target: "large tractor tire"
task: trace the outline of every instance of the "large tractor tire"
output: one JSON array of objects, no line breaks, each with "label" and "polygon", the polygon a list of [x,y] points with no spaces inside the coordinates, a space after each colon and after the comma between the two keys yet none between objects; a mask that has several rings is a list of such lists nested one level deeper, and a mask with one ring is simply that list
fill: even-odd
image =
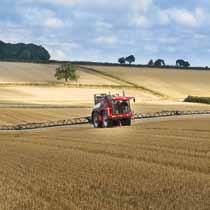
[{"label": "large tractor tire", "polygon": [[124,119],[121,121],[121,125],[124,126],[131,126],[131,119],[129,117],[128,119]]},{"label": "large tractor tire", "polygon": [[102,117],[102,127],[104,128],[108,128],[113,126],[113,124],[112,120],[109,119],[108,116],[107,112],[103,112]]},{"label": "large tractor tire", "polygon": [[94,112],[92,116],[92,121],[94,128],[100,128],[101,127],[101,123],[99,119],[99,114],[96,112]]}]

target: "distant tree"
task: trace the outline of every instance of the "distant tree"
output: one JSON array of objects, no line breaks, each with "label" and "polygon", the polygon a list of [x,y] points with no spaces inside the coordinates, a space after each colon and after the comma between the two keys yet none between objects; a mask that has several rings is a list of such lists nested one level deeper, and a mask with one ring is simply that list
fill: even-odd
[{"label": "distant tree", "polygon": [[154,64],[153,60],[152,59],[148,62],[148,66],[153,66]]},{"label": "distant tree", "polygon": [[78,77],[76,73],[76,67],[72,64],[64,64],[62,65],[56,69],[55,78],[56,76],[57,80],[61,80],[64,79],[66,83],[69,80],[73,81],[78,79]]},{"label": "distant tree", "polygon": [[154,66],[160,67],[165,66],[165,61],[161,59],[159,59],[154,62]]},{"label": "distant tree", "polygon": [[126,61],[130,64],[134,62],[135,62],[135,56],[133,55],[131,55],[127,57],[126,56],[125,61]]},{"label": "distant tree", "polygon": [[124,57],[122,57],[118,59],[118,62],[121,64],[125,64],[126,62],[126,61]]},{"label": "distant tree", "polygon": [[185,67],[188,68],[190,67],[190,63],[187,61],[185,61]]},{"label": "distant tree", "polygon": [[182,59],[178,59],[176,62],[176,66],[178,67],[182,67],[186,68],[190,67],[190,63],[189,62]]},{"label": "distant tree", "polygon": [[179,67],[184,67],[185,61],[182,59],[178,59],[176,62],[176,66]]}]

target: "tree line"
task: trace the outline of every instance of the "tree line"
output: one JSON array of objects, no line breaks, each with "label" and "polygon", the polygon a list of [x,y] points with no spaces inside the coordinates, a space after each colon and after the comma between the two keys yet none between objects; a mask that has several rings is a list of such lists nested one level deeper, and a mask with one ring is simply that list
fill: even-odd
[{"label": "tree line", "polygon": [[[155,61],[154,61],[151,59],[148,63],[147,65],[150,66],[155,66],[159,67],[166,66],[166,64],[164,60],[162,59],[158,59]],[[190,63],[189,62],[182,59],[178,59],[177,61],[176,59],[176,67],[188,68],[190,67]]]},{"label": "tree line", "polygon": [[[134,62],[135,62],[136,59],[134,55],[131,55],[127,57],[122,57],[118,59],[118,63],[122,64],[126,64],[126,62],[130,64]],[[153,66],[158,67],[166,66],[166,64],[164,60],[162,59],[158,59],[154,61],[151,59],[148,63],[147,65],[149,66]],[[189,62],[182,59],[178,59],[177,61],[176,59],[176,66],[182,68],[188,68],[190,67],[190,63]]]},{"label": "tree line", "polygon": [[33,44],[27,44],[21,43],[15,44],[5,43],[1,41],[0,42],[0,60],[4,60],[31,61],[47,61],[50,59],[50,55],[49,53],[44,47]]}]

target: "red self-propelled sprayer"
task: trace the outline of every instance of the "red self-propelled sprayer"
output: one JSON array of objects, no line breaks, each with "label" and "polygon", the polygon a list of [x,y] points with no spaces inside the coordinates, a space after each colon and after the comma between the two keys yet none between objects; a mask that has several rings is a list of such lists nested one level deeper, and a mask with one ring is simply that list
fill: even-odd
[{"label": "red self-propelled sprayer", "polygon": [[132,97],[125,96],[125,93],[123,91],[123,97],[118,94],[114,95],[108,94],[98,94],[94,95],[94,103],[95,103],[94,107],[92,111],[92,115],[91,115],[93,126],[96,128],[101,128],[101,127],[105,128],[120,125],[125,126],[129,126],[131,125],[131,121],[134,116],[134,114],[131,108],[130,102],[132,99],[135,103],[135,99],[136,98]]}]

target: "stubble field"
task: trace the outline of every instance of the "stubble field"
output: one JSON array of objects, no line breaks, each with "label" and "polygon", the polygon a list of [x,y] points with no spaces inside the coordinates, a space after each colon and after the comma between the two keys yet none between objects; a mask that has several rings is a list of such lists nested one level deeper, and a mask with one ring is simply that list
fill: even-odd
[{"label": "stubble field", "polygon": [[[0,125],[14,125],[26,123],[35,123],[60,120],[76,118],[81,117],[86,117],[90,116],[92,108],[92,104],[79,105],[69,106],[59,106],[35,105],[31,106],[25,105],[12,105],[10,104],[9,108],[6,106],[0,107]],[[209,106],[205,105],[194,105],[190,104],[184,105],[181,103],[174,104],[174,103],[170,104],[166,103],[166,104],[161,103],[159,104],[155,104],[151,103],[151,104],[138,103],[136,104],[132,104],[133,110],[137,113],[141,114],[142,113],[150,113],[171,110],[189,111],[187,110],[196,111],[201,111],[210,110]]]},{"label": "stubble field", "polygon": [[[132,68],[104,67],[92,66],[93,71],[78,66],[79,81],[75,82],[71,82],[65,85],[61,82],[57,82],[54,77],[55,69],[59,66],[55,64],[38,64],[16,63],[0,62],[0,125],[6,125],[30,122],[38,122],[86,116],[90,115],[93,104],[93,95],[97,93],[121,93],[124,89],[126,94],[132,96],[136,96],[136,102],[133,106],[135,112],[140,113],[153,112],[165,110],[208,110],[210,106],[204,105],[182,103],[182,100],[189,94],[197,94],[197,91],[201,89],[199,84],[203,84],[204,95],[208,96],[210,88],[208,80],[209,72],[201,72],[199,79],[196,75],[199,73],[193,72],[171,70],[167,70]],[[167,98],[154,93],[154,91],[160,93],[164,92],[166,87]],[[178,97],[174,91],[179,92]],[[186,78],[186,84],[182,81]]]},{"label": "stubble field", "polygon": [[210,118],[205,118],[174,120],[176,121],[146,122],[138,123],[129,128],[99,129],[93,129],[89,126],[70,128],[43,130],[30,132],[0,133],[0,204],[1,210],[8,210],[19,209],[23,210],[84,209],[105,209],[110,210],[139,209],[175,209],[208,210],[210,203],[209,197],[210,181],[210,132],[209,128]]},{"label": "stubble field", "polygon": [[[210,116],[201,117],[187,117],[179,119],[152,120],[137,122],[130,127],[122,127],[110,129],[93,129],[91,125],[48,129],[42,129],[34,131],[14,132],[0,132],[0,210],[97,210],[101,209],[114,210],[144,210],[149,209],[160,210],[165,209],[182,210],[208,210],[210,205]],[[93,105],[93,97],[95,93],[121,92],[125,90],[127,95],[136,96],[136,103],[131,105],[136,113],[144,113],[168,110],[210,110],[208,105],[182,103],[183,99],[189,94],[209,96],[210,91],[209,72],[191,72],[171,70],[149,69],[109,68],[94,66],[92,70],[78,67],[79,81],[67,84],[55,81],[54,74],[57,65],[12,63],[0,62],[0,125],[12,125],[29,122],[42,122],[89,116]]]},{"label": "stubble field", "polygon": [[116,67],[110,67],[94,66],[90,67],[100,72],[108,74],[123,80],[123,81],[127,81],[143,87],[149,89],[149,90],[158,92],[162,94],[171,99],[182,99],[189,95],[202,96],[210,96],[210,82],[209,84],[210,72],[208,71],[191,71],[171,69],[165,69],[143,68]]}]

